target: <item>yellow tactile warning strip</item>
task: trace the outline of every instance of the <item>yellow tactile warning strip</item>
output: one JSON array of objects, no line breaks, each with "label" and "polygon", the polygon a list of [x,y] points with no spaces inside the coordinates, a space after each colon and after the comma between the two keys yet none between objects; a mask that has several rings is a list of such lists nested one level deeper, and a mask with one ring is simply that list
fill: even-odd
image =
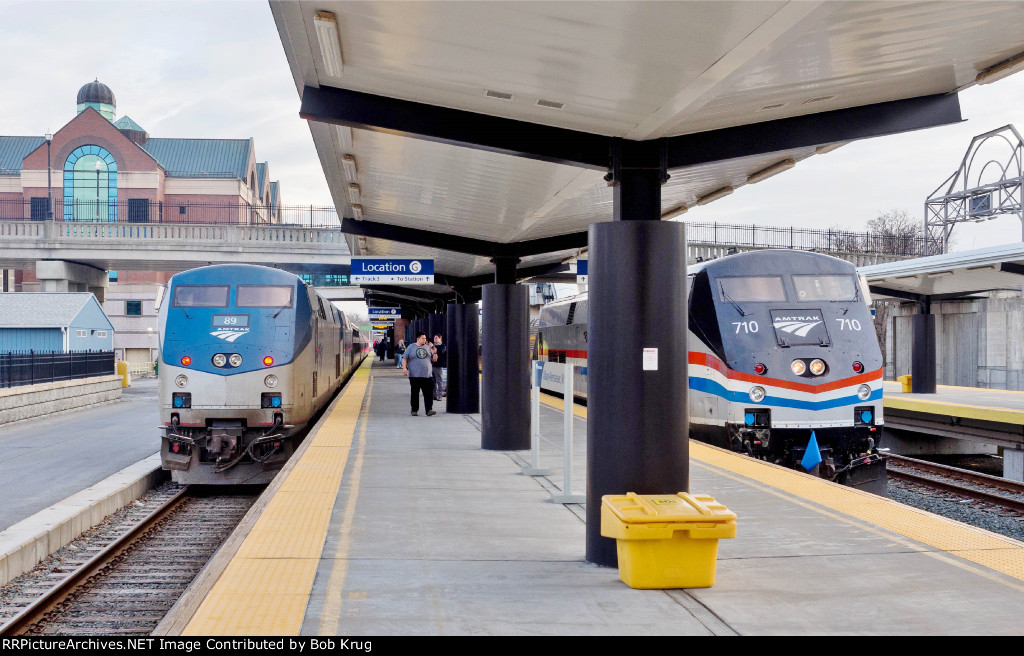
[{"label": "yellow tactile warning strip", "polygon": [[[692,460],[729,472],[857,519],[1019,580],[1024,581],[1024,543],[904,505],[879,496],[839,485],[786,468],[753,459],[691,440],[689,451]],[[545,404],[560,409],[564,408],[562,400],[541,397]],[[574,414],[586,418],[586,409],[575,405]]]},{"label": "yellow tactile warning strip", "polygon": [[1024,425],[1024,410],[959,403],[935,399],[913,399],[902,397],[884,396],[883,407],[932,414],[982,420],[1017,425]]},{"label": "yellow tactile warning strip", "polygon": [[348,383],[341,397],[315,434],[304,452],[250,531],[235,557],[225,570],[184,630],[181,635],[295,635],[299,633],[328,529],[331,514],[347,460],[364,396],[367,389],[372,358],[367,358]]}]

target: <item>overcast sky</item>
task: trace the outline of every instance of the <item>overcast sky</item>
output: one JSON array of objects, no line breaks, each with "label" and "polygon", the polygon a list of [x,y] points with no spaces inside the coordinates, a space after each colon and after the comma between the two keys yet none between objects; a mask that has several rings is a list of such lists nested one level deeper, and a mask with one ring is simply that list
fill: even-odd
[{"label": "overcast sky", "polygon": [[[128,115],[155,137],[255,138],[257,161],[269,161],[272,180],[280,180],[284,204],[331,204],[328,190],[306,123],[298,118],[299,101],[268,4],[261,0],[225,2],[9,2],[0,0],[0,61],[6,62],[0,74],[0,135],[39,135],[58,129],[75,116],[77,90],[96,77],[115,92],[118,117]],[[925,198],[956,170],[972,136],[1012,123],[1024,130],[1024,73],[991,85],[961,92],[963,124],[852,143],[828,155],[811,157],[790,171],[762,183],[743,187],[731,196],[688,212],[684,220],[863,229],[867,221],[888,210],[903,209],[920,218]],[[1022,230],[1016,217],[959,228],[958,249],[1019,241]]]}]

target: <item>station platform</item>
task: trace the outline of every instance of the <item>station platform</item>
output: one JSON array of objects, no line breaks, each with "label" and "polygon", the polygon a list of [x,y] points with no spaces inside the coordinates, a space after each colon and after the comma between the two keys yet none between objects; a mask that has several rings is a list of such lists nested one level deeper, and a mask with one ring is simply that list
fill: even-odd
[{"label": "station platform", "polygon": [[[585,563],[585,526],[581,507],[550,502],[562,487],[561,401],[545,398],[540,466],[553,470],[546,478],[520,474],[531,453],[481,451],[479,415],[409,415],[409,384],[392,365],[367,361],[231,538],[157,630],[156,635],[519,635],[1020,634],[1018,609],[1024,602],[1024,544],[875,496],[691,441],[691,492],[710,494],[738,515],[738,537],[720,542],[716,584],[712,588],[683,590],[633,590],[620,581],[617,570]],[[585,490],[586,408],[575,407],[574,489]]]},{"label": "station platform", "polygon": [[887,380],[884,384],[884,409],[900,410],[1008,424],[1020,426],[1024,424],[1024,391],[1005,390],[938,385],[935,394],[915,394],[902,391],[902,384]]}]

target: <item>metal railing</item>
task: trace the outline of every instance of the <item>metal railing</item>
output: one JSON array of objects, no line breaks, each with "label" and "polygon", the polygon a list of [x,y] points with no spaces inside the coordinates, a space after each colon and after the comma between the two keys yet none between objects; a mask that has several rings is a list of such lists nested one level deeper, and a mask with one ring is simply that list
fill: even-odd
[{"label": "metal railing", "polygon": [[687,222],[687,241],[692,244],[697,243],[740,246],[752,248],[783,248],[824,252],[859,253],[872,255],[921,256],[934,254],[926,238],[921,237],[848,231],[833,229],[802,229],[787,227],[757,225],[721,224],[698,222]]},{"label": "metal railing", "polygon": [[[53,220],[58,223],[90,224],[195,225],[288,226],[310,228],[339,229],[341,222],[336,208],[328,206],[285,206],[281,205],[197,203],[140,199],[121,200],[115,203],[81,201],[67,203],[61,197],[53,202]],[[812,229],[759,225],[723,224],[704,222],[686,222],[689,243],[756,248],[787,248],[836,253],[860,253],[868,255],[919,256],[934,254],[934,247],[923,237],[848,231],[833,229]],[[26,200],[16,199],[0,199],[0,221],[45,221],[49,215],[45,197]]]},{"label": "metal railing", "polygon": [[97,376],[111,375],[115,373],[114,353],[110,351],[63,352],[38,352],[30,350],[24,351],[0,353],[0,388],[85,378]]},{"label": "metal railing", "polygon": [[268,225],[283,224],[317,228],[339,228],[341,224],[335,208],[320,206],[291,206],[236,203],[205,203],[128,199],[115,202],[98,201],[68,201],[55,197],[49,209],[46,197],[30,199],[0,199],[0,221],[44,221],[50,218],[58,222],[136,224],[205,224]]},{"label": "metal railing", "polygon": [[146,376],[154,376],[156,373],[156,363],[154,360],[149,362],[128,362],[128,370],[131,377],[134,378]]}]

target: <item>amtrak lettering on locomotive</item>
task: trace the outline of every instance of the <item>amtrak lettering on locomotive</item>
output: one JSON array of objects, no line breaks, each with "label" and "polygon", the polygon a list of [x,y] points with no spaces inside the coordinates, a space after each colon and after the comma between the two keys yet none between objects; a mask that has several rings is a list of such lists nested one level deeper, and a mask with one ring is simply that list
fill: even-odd
[{"label": "amtrak lettering on locomotive", "polygon": [[[819,475],[843,483],[884,492],[885,463],[878,451],[878,429],[882,424],[882,358],[869,309],[866,289],[852,264],[829,256],[798,251],[766,250],[733,255],[690,267],[688,358],[690,437],[793,467],[802,461],[813,433],[820,455]],[[586,294],[547,305],[542,311],[537,345],[539,359],[586,365]],[[586,375],[576,371],[576,395],[586,395]],[[558,391],[545,375],[544,387]]]},{"label": "amtrak lettering on locomotive", "polygon": [[192,270],[172,276],[160,314],[162,348],[159,372],[159,398],[162,427],[161,461],[176,482],[226,484],[269,482],[294,451],[298,436],[316,414],[322,410],[363,358],[364,340],[343,314],[294,274],[265,267],[246,265],[217,265]]}]

